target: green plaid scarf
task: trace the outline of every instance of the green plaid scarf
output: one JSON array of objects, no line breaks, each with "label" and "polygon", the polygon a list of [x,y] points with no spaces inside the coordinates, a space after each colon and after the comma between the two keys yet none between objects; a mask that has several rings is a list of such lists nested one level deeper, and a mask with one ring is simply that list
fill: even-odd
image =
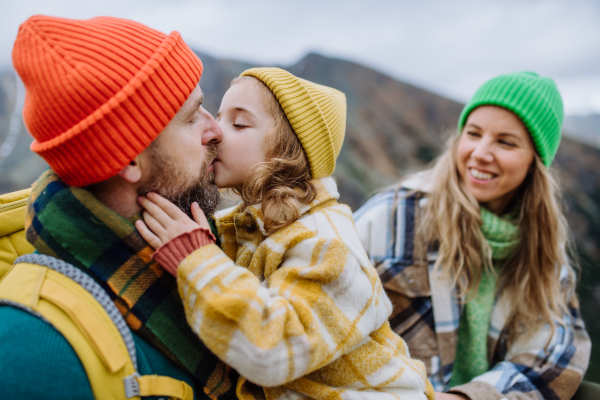
[{"label": "green plaid scarf", "polygon": [[196,398],[225,399],[235,399],[235,385],[238,375],[212,354],[190,328],[186,321],[182,301],[178,293],[176,279],[151,259],[153,250],[141,237],[132,223],[106,207],[87,190],[66,185],[52,170],[48,169],[35,184],[29,201],[26,225],[27,239],[41,253],[61,259],[79,268],[97,281],[109,294],[121,312],[132,331],[151,343],[169,358],[193,375],[204,388],[205,397],[198,391]]}]

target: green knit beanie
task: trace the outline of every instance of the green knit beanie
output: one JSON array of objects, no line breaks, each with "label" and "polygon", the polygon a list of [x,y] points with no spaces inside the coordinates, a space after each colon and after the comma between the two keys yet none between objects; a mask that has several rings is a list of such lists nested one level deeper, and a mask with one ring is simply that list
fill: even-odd
[{"label": "green knit beanie", "polygon": [[532,137],[537,150],[545,165],[549,167],[555,157],[561,138],[561,129],[563,121],[563,105],[561,96],[555,83],[551,78],[541,77],[537,74],[532,72],[516,72],[495,77],[483,84],[477,91],[463,109],[458,124],[459,135],[470,113],[476,108],[483,105],[493,105],[505,108],[517,115],[522,121]]}]

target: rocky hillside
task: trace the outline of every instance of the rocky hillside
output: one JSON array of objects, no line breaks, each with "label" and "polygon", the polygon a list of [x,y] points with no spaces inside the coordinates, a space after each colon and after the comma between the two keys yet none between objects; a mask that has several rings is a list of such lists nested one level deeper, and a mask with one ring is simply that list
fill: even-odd
[{"label": "rocky hillside", "polygon": [[[283,66],[300,77],[336,88],[347,94],[348,114],[346,139],[339,157],[335,175],[340,185],[342,200],[356,210],[376,189],[394,182],[407,173],[424,168],[440,152],[446,135],[442,132],[452,132],[455,128],[462,105],[357,64],[314,54],[309,54],[293,66]],[[600,343],[600,277],[600,150],[570,139],[572,134],[563,139],[554,165],[566,190],[566,203],[569,209],[569,220],[574,230],[583,263],[580,291],[584,316],[595,343]],[[3,157],[0,146],[0,193],[25,187],[31,183],[44,167],[44,163],[27,149],[31,140],[21,126],[10,155]],[[232,79],[253,65],[241,62],[216,59],[206,54],[198,53],[204,64],[205,69],[201,83],[206,98],[205,107],[215,115],[222,97]],[[0,143],[4,143],[9,129],[11,112],[17,100],[18,92],[12,71],[5,71],[0,77]],[[600,382],[600,346],[595,346],[588,378]]]},{"label": "rocky hillside", "polygon": [[[348,106],[347,132],[344,144],[338,160],[335,175],[341,187],[342,199],[356,210],[374,190],[394,182],[407,172],[420,169],[438,153],[443,144],[439,133],[455,126],[462,105],[392,78],[357,64],[325,57],[315,54],[309,54],[293,66],[283,66],[297,76],[322,84],[334,87],[346,93]],[[199,54],[204,64],[205,70],[201,83],[207,99],[206,108],[215,115],[229,82],[251,65],[235,62],[227,62],[215,59],[205,54]]]},{"label": "rocky hillside", "polygon": [[566,134],[574,140],[586,145],[600,149],[600,114],[589,114],[591,115],[577,116],[569,116],[565,118],[564,127]]}]

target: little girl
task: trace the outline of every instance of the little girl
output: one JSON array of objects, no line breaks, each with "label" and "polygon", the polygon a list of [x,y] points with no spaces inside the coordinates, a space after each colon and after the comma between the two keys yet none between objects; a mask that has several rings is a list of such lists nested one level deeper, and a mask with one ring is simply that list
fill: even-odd
[{"label": "little girl", "polygon": [[421,362],[410,359],[405,342],[391,330],[387,320],[391,312],[391,305],[357,235],[350,208],[337,202],[339,195],[332,175],[345,133],[346,102],[344,94],[334,89],[309,82],[278,68],[254,68],[246,71],[234,81],[223,98],[217,119],[223,131],[223,139],[217,146],[218,153],[213,165],[217,187],[233,189],[241,198],[243,204],[215,215],[221,248],[215,245],[204,215],[196,203],[192,207],[195,223],[173,204],[153,192],[140,199],[146,224],[138,220],[137,227],[149,244],[158,249],[154,257],[177,278],[189,324],[211,351],[241,374],[236,393],[240,399],[363,399],[433,399],[434,394]]}]

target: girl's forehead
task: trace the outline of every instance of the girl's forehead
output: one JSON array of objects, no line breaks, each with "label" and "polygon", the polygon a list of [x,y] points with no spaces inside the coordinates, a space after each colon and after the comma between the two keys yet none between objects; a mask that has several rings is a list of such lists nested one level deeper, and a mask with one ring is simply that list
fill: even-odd
[{"label": "girl's forehead", "polygon": [[220,112],[231,110],[243,109],[254,114],[264,111],[263,103],[258,90],[255,86],[246,82],[241,82],[234,85],[228,89],[223,98]]}]

